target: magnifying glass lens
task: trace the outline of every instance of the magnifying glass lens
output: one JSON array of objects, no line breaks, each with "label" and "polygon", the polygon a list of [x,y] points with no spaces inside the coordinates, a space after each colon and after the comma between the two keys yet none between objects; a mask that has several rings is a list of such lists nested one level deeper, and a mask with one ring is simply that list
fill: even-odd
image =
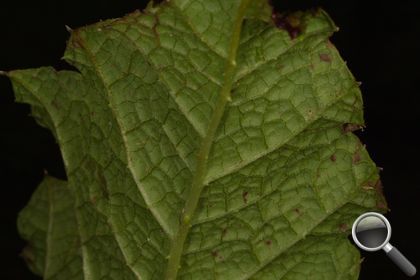
[{"label": "magnifying glass lens", "polygon": [[367,216],[358,223],[356,227],[356,235],[359,242],[364,246],[368,248],[376,248],[382,245],[386,241],[388,233],[387,227],[385,223],[379,217],[373,216]]}]

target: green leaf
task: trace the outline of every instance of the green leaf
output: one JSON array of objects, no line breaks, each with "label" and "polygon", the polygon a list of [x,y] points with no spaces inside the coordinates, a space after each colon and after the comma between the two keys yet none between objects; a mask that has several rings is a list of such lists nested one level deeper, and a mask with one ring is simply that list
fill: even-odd
[{"label": "green leaf", "polygon": [[44,277],[46,279],[83,279],[80,240],[77,229],[73,197],[67,186],[66,182],[61,181],[47,176],[33,195],[25,209],[20,212],[18,222],[18,228],[23,238],[30,241],[28,245],[22,253],[29,266],[33,272]]},{"label": "green leaf", "polygon": [[347,239],[352,222],[356,216],[367,210],[383,211],[387,206],[381,193],[378,173],[365,148],[351,131],[363,125],[362,100],[358,85],[328,38],[337,29],[323,10],[297,13],[281,20],[295,28],[293,35],[272,23],[268,3],[261,1],[170,0],[118,19],[108,20],[73,31],[63,58],[81,71],[56,71],[49,67],[8,72],[18,101],[32,104],[32,113],[38,122],[52,131],[60,145],[68,179],[67,183],[45,180],[19,218],[20,232],[31,245],[29,266],[45,278],[126,279],[300,279],[357,279],[359,270],[359,253]]}]

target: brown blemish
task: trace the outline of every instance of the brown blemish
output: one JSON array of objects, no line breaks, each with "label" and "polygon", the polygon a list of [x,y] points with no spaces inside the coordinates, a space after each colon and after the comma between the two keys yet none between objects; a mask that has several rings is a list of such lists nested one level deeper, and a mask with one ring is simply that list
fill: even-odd
[{"label": "brown blemish", "polygon": [[369,181],[364,185],[362,185],[362,188],[366,190],[374,190],[376,185],[378,184],[377,181]]},{"label": "brown blemish", "polygon": [[29,264],[33,264],[35,262],[35,258],[32,247],[30,243],[28,243],[28,245],[24,247],[20,255],[25,261],[25,262]]},{"label": "brown blemish", "polygon": [[336,162],[336,158],[337,159],[335,154],[333,154],[330,156],[330,160],[333,162]]},{"label": "brown blemish", "polygon": [[211,254],[214,258],[218,257],[219,255],[217,251],[212,251]]},{"label": "brown blemish", "polygon": [[388,206],[384,197],[383,191],[383,187],[382,183],[380,179],[379,179],[374,183],[373,187],[378,195],[379,197],[376,204],[377,208],[387,210],[389,210]]},{"label": "brown blemish", "polygon": [[294,211],[297,215],[301,215],[301,210],[299,208],[295,208]]},{"label": "brown blemish", "polygon": [[249,195],[248,191],[244,191],[242,194],[243,199],[244,203],[247,203],[248,201],[248,193]]},{"label": "brown blemish", "polygon": [[91,198],[91,203],[95,205],[97,200],[97,198],[98,197],[94,196],[92,197]]},{"label": "brown blemish", "polygon": [[59,104],[58,104],[56,99],[54,99],[51,103],[53,107],[57,110],[61,109],[60,108]]},{"label": "brown blemish", "polygon": [[272,245],[272,241],[270,240],[266,240],[265,243],[267,246],[271,246]]},{"label": "brown blemish", "polygon": [[361,156],[359,151],[358,152],[357,150],[353,156],[352,162],[355,164],[359,163],[361,159]]},{"label": "brown blemish", "polygon": [[159,44],[160,46],[160,35],[158,31],[157,30],[158,25],[160,24],[159,19],[155,13],[154,16],[155,20],[153,25],[152,28],[153,33],[154,33]]},{"label": "brown blemish", "polygon": [[76,48],[82,48],[82,45],[76,40],[71,40],[71,45]]},{"label": "brown blemish", "polygon": [[82,38],[80,34],[80,30],[78,29],[74,30],[73,30],[70,42],[72,46],[74,46],[76,48],[84,48],[84,43]]},{"label": "brown blemish", "polygon": [[377,208],[385,210],[389,210],[389,209],[386,203],[382,201],[378,201],[376,204]]},{"label": "brown blemish", "polygon": [[108,187],[106,179],[102,173],[98,171],[97,173],[98,183],[103,196],[106,200],[109,200],[109,196]]},{"label": "brown blemish", "polygon": [[357,124],[347,123],[346,123],[342,125],[342,129],[344,133],[352,132],[358,130],[362,128],[363,127]]},{"label": "brown blemish", "polygon": [[302,25],[299,13],[293,13],[293,14],[273,12],[272,17],[272,19],[276,26],[279,28],[287,31],[291,39],[294,39],[300,35],[302,31]]},{"label": "brown blemish", "polygon": [[383,196],[383,187],[382,183],[380,179],[378,179],[375,184],[374,187],[378,194],[381,194],[379,195]]},{"label": "brown blemish", "polygon": [[321,61],[328,62],[328,63],[332,61],[332,59],[330,55],[328,54],[323,53],[319,55],[319,56],[321,60]]},{"label": "brown blemish", "polygon": [[346,232],[348,229],[348,225],[344,223],[341,223],[339,226],[339,230],[342,232]]}]

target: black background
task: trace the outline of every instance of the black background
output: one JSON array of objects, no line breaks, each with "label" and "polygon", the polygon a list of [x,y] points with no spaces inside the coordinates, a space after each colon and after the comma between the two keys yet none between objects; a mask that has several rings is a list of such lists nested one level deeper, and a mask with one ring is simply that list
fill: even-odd
[{"label": "black background", "polygon": [[[365,105],[365,116],[367,127],[363,132],[358,133],[377,165],[384,168],[381,175],[387,200],[391,210],[387,215],[393,227],[392,241],[415,265],[420,266],[420,190],[420,166],[419,130],[420,126],[420,5],[413,1],[306,1],[300,0],[282,1],[273,1],[277,9],[281,11],[306,9],[320,6],[326,10],[341,29],[331,38],[355,76],[360,81]],[[24,245],[16,230],[16,217],[19,210],[23,208],[43,176],[44,170],[56,177],[65,179],[65,174],[59,149],[50,132],[38,126],[29,115],[29,106],[14,103],[11,85],[5,77],[0,77],[0,159],[1,211],[0,250],[1,258],[0,279],[38,279],[29,272],[19,254]],[[0,70],[8,70],[52,65],[58,69],[68,69],[66,63],[60,61],[69,35],[64,26],[79,27],[103,19],[119,17],[136,9],[143,9],[146,1],[122,0],[73,0],[67,1],[45,0],[31,1],[16,0],[12,1],[0,1]],[[383,252],[363,253],[365,257],[360,279],[405,279],[404,275],[388,260]]]}]

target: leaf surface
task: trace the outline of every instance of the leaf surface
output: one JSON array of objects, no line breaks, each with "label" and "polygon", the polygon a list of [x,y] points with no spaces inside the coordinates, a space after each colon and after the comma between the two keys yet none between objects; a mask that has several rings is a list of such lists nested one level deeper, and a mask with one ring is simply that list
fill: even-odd
[{"label": "leaf surface", "polygon": [[[57,188],[69,193],[69,199],[61,195],[46,198],[44,182],[19,219],[21,235],[37,246],[33,250],[34,270],[45,278],[124,279],[313,279],[356,279],[359,271],[359,254],[347,239],[353,218],[364,211],[387,207],[380,191],[378,171],[364,147],[350,130],[363,124],[362,100],[358,85],[328,38],[337,29],[324,11],[299,12],[288,18],[300,33],[292,34],[272,23],[269,5],[262,1],[234,1],[172,0],[117,19],[109,20],[72,31],[64,59],[80,71],[56,71],[49,67],[8,72],[18,101],[31,104],[34,117],[53,132],[61,148],[68,179]],[[54,209],[65,208],[70,222],[43,217],[34,208],[50,216],[61,216]],[[76,252],[71,255],[72,262],[48,260],[63,251]],[[66,227],[66,238],[76,238],[80,242],[70,243],[60,237],[57,230]],[[34,226],[24,226],[33,219]],[[44,227],[47,221],[53,230]],[[49,243],[40,239],[59,241]]]},{"label": "leaf surface", "polygon": [[18,228],[21,233],[23,238],[30,241],[28,245],[22,253],[29,266],[34,273],[41,275],[47,279],[82,279],[82,265],[80,239],[78,234],[75,214],[73,197],[65,182],[47,176],[34,193],[25,209],[20,212],[18,222]]}]

